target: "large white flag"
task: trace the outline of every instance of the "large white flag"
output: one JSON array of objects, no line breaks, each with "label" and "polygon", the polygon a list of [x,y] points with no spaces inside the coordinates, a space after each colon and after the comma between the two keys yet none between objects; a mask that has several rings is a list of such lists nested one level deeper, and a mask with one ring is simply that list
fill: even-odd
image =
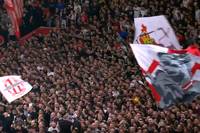
[{"label": "large white flag", "polygon": [[22,97],[23,96],[29,92],[32,88],[32,87],[29,83],[22,80],[20,76],[10,75],[12,76],[8,76],[0,77],[0,91],[9,103],[10,103],[15,100]]},{"label": "large white flag", "polygon": [[140,18],[136,18],[134,19],[135,29],[135,34],[134,43],[137,44],[154,44],[165,47],[173,49],[182,49],[182,48],[179,43],[175,34],[167,19],[162,14],[162,16],[144,17]]},{"label": "large white flag", "polygon": [[180,102],[190,102],[198,95],[200,95],[200,51],[196,48],[190,48],[183,50],[173,50],[166,48],[158,46],[153,45],[149,45],[131,44],[131,48],[139,65],[142,69],[145,77],[149,85],[156,100],[161,108],[164,108]]}]

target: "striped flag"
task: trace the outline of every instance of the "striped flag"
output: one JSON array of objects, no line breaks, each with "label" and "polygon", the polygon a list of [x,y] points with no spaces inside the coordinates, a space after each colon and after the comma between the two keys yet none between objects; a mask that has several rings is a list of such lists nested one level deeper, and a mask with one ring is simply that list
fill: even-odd
[{"label": "striped flag", "polygon": [[184,102],[190,102],[198,95],[200,95],[200,52],[197,48],[193,47],[183,50],[173,50],[166,48],[154,45],[147,45],[131,44],[131,48],[140,67],[142,68],[144,76],[148,83],[152,93],[160,108],[165,108],[177,103]]},{"label": "striped flag", "polygon": [[23,24],[22,23],[23,11],[23,0],[13,0],[14,7],[17,19],[19,25]]},{"label": "striped flag", "polygon": [[16,37],[19,38],[20,36],[20,31],[19,26],[20,26],[22,22],[23,12],[23,0],[5,0],[5,5],[7,12],[10,17],[13,27],[12,28],[14,29]]}]

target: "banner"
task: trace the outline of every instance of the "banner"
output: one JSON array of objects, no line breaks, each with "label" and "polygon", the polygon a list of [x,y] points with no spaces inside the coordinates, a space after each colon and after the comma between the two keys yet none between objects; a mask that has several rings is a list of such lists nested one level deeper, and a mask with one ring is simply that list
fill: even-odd
[{"label": "banner", "polygon": [[10,103],[15,100],[22,97],[23,96],[29,92],[32,88],[32,87],[29,83],[22,80],[20,76],[10,75],[12,76],[8,76],[0,77],[0,91],[2,94],[6,99],[9,103]]},{"label": "banner", "polygon": [[6,0],[4,1],[5,3],[5,7],[9,16],[11,20],[12,26],[13,26],[12,28],[14,29],[16,37],[19,38],[20,36],[20,31],[19,27],[22,21],[23,11],[23,0]]},{"label": "banner", "polygon": [[22,24],[23,12],[23,7],[24,3],[23,5],[23,0],[13,0],[13,3],[15,12],[17,19],[18,24],[21,25]]},{"label": "banner", "polygon": [[149,85],[153,95],[155,99],[158,103],[160,108],[168,107],[176,103],[185,102],[191,102],[196,96],[200,94],[200,57],[199,55],[200,51],[197,52],[198,49],[191,48],[193,49],[179,50],[173,50],[166,48],[158,46],[153,45],[149,45],[131,44],[131,48],[139,65],[142,69],[145,77]]},{"label": "banner", "polygon": [[135,30],[135,34],[134,43],[137,44],[153,44],[169,48],[174,49],[182,49],[182,48],[179,43],[174,32],[167,19],[163,16],[154,16],[152,17],[146,17],[138,18],[134,18]]}]

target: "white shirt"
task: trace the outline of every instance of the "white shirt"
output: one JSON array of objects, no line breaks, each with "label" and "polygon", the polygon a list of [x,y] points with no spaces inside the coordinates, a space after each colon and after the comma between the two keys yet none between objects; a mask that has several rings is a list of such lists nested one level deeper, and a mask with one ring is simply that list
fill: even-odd
[{"label": "white shirt", "polygon": [[75,5],[74,7],[74,11],[77,13],[81,13],[81,6],[79,5]]},{"label": "white shirt", "polygon": [[142,16],[143,17],[147,15],[148,10],[146,9],[141,10],[140,12]]},{"label": "white shirt", "polygon": [[195,11],[195,20],[198,22],[200,22],[200,9],[199,9]]},{"label": "white shirt", "polygon": [[134,7],[134,18],[140,17],[141,9],[140,7]]},{"label": "white shirt", "polygon": [[54,127],[49,127],[48,130],[48,132],[51,132],[55,130],[58,132],[59,132],[59,129],[57,127],[53,128]]}]

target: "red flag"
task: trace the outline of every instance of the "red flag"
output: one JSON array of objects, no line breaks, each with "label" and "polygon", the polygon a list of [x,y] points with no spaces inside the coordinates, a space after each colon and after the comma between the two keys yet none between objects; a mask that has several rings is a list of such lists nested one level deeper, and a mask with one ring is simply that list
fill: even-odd
[{"label": "red flag", "polygon": [[16,37],[19,38],[20,36],[20,32],[19,27],[22,22],[23,8],[23,0],[5,0],[5,5],[7,12],[10,17],[15,33]]},{"label": "red flag", "polygon": [[21,25],[22,21],[23,13],[23,0],[13,0],[14,9],[16,14],[17,20],[19,25]]}]

